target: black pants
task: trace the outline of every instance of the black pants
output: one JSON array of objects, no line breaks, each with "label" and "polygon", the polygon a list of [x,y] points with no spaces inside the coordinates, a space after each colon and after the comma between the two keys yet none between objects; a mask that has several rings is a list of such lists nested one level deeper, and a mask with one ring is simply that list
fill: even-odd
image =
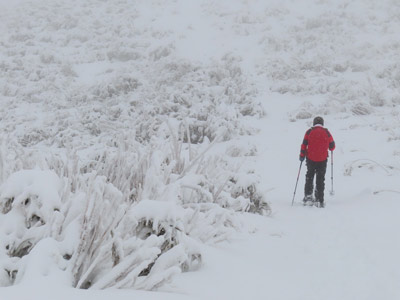
[{"label": "black pants", "polygon": [[325,176],[327,165],[327,160],[320,162],[315,162],[307,159],[307,168],[305,188],[305,196],[312,195],[314,187],[314,183],[313,185],[315,174],[316,176],[316,182],[315,197],[317,201],[322,202],[324,201]]}]

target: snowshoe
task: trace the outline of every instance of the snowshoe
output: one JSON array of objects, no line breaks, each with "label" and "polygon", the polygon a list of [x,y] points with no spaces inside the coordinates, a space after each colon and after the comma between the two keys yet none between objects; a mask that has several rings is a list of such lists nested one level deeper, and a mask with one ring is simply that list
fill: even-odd
[{"label": "snowshoe", "polygon": [[315,198],[312,195],[308,195],[304,197],[303,201],[303,205],[306,206],[313,206],[315,202]]}]

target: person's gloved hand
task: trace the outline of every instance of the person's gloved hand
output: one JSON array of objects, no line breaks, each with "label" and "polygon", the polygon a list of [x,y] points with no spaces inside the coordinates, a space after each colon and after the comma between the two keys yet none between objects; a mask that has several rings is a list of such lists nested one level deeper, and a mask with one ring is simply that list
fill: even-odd
[{"label": "person's gloved hand", "polygon": [[303,162],[305,158],[305,156],[301,156],[300,154],[299,159],[302,163]]}]

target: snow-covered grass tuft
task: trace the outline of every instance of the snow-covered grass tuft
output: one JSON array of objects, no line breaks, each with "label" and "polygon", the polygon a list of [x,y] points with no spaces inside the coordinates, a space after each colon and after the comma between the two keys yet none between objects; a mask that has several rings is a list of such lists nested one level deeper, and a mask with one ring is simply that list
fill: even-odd
[{"label": "snow-covered grass tuft", "polygon": [[45,239],[51,239],[58,249],[57,256],[63,259],[56,259],[54,269],[62,265],[61,270],[72,286],[79,288],[135,288],[154,289],[169,281],[176,272],[194,270],[198,268],[202,260],[199,243],[214,243],[228,239],[243,228],[237,212],[248,212],[266,215],[270,209],[263,196],[257,191],[258,177],[242,166],[242,156],[224,157],[211,151],[222,138],[215,138],[213,142],[195,144],[187,143],[191,138],[183,139],[184,135],[190,136],[190,130],[183,123],[174,131],[174,126],[168,123],[160,127],[158,133],[160,137],[146,145],[122,140],[116,149],[105,150],[89,160],[80,158],[75,152],[64,157],[14,150],[20,153],[19,160],[3,167],[13,170],[25,165],[40,164],[45,170],[24,170],[11,174],[1,187],[1,208],[0,223],[5,224],[0,232],[7,245],[6,250],[2,255],[3,267],[8,275],[5,285],[20,283],[25,280],[25,270],[30,263],[33,251]]}]

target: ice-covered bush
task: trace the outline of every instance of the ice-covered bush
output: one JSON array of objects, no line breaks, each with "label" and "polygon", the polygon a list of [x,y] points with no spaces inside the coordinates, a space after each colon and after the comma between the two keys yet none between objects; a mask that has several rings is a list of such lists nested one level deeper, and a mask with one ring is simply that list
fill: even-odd
[{"label": "ice-covered bush", "polygon": [[[92,160],[83,159],[75,152],[65,156],[43,155],[21,152],[20,162],[28,166],[35,162],[52,171],[20,171],[11,175],[1,188],[1,209],[0,222],[6,222],[11,218],[14,227],[2,227],[1,234],[7,242],[7,251],[2,254],[2,267],[8,275],[3,278],[6,285],[26,280],[27,272],[32,276],[41,277],[43,270],[32,271],[32,257],[40,255],[35,249],[39,243],[47,238],[53,240],[52,248],[62,260],[53,260],[54,268],[67,278],[72,278],[71,285],[80,288],[103,288],[114,287],[154,289],[170,280],[175,273],[197,269],[203,260],[198,243],[214,243],[228,239],[242,227],[237,212],[268,214],[270,209],[263,196],[257,191],[258,177],[245,167],[238,167],[240,156],[226,157],[211,152],[213,146],[221,140],[215,139],[213,143],[190,144],[183,136],[191,133],[183,123],[176,126],[168,122],[159,128],[158,138],[145,145],[130,141],[128,136],[119,141],[115,152],[112,148],[92,155]],[[11,164],[3,167],[14,169],[19,167]]]}]

